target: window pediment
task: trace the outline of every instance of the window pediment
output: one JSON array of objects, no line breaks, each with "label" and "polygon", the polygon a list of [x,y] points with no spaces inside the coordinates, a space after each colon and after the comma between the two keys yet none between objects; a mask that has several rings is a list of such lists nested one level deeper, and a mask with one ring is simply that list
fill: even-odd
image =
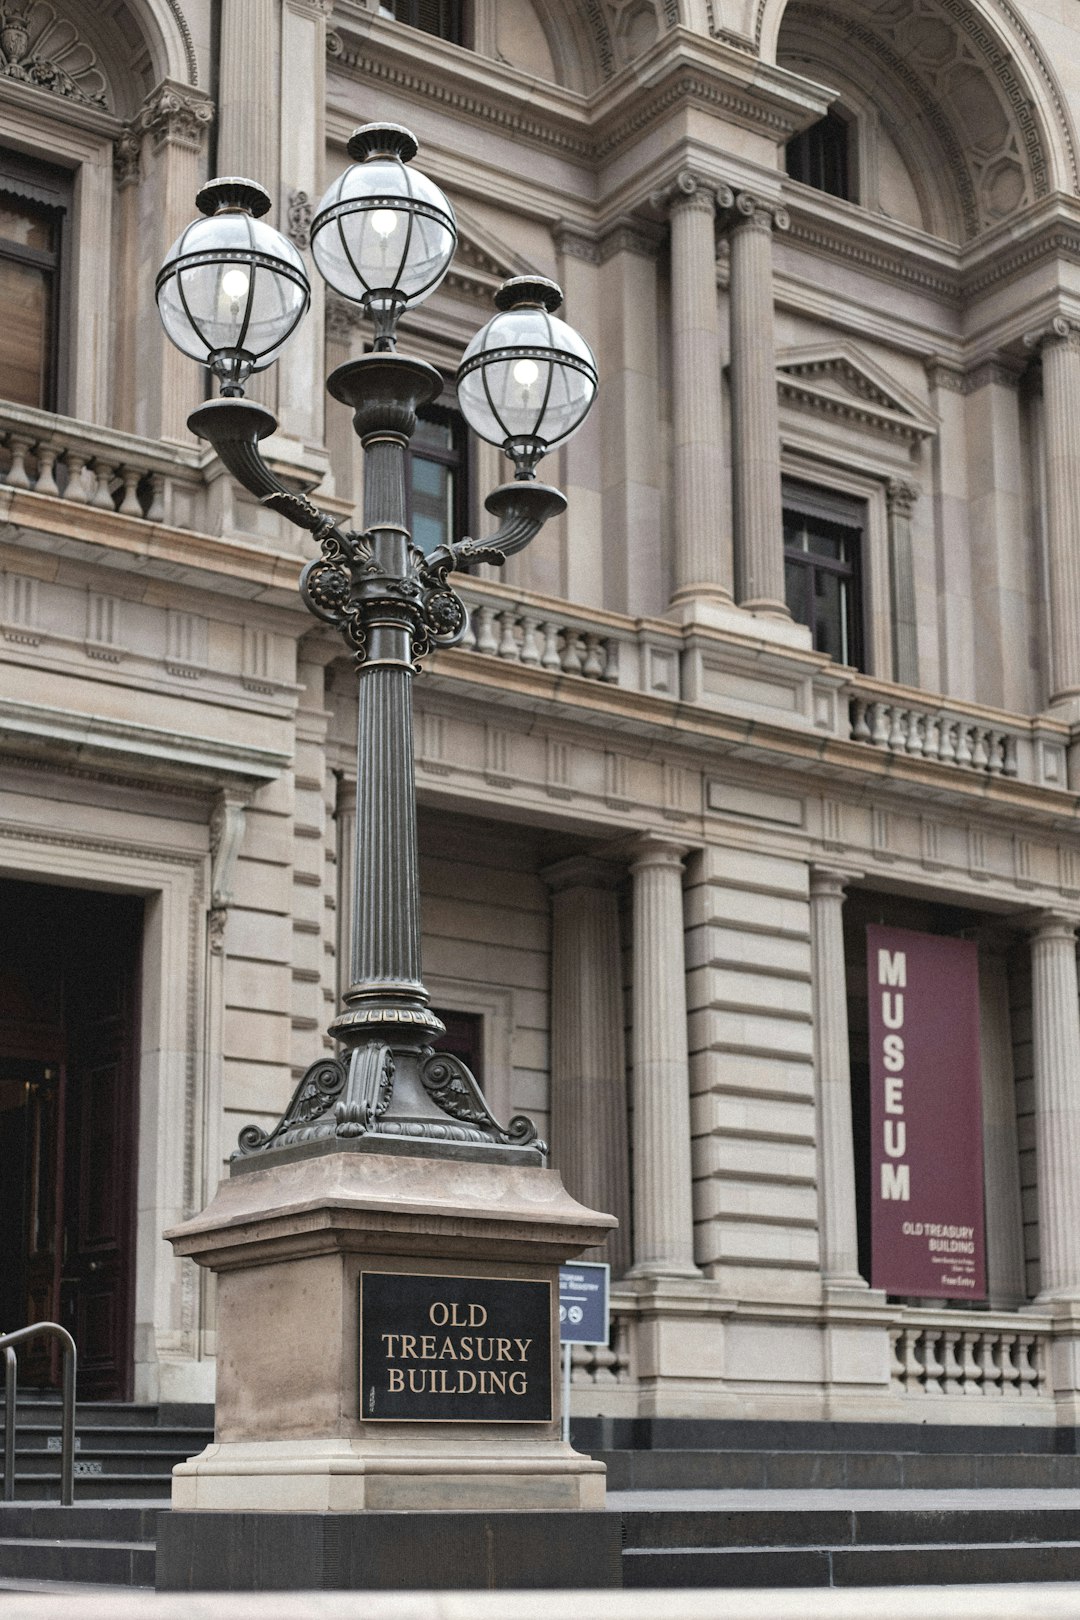
[{"label": "window pediment", "polygon": [[912,449],[937,432],[937,418],[927,406],[850,343],[784,351],[778,355],[777,384],[781,399],[790,405],[822,415],[841,418],[885,436],[906,441]]},{"label": "window pediment", "polygon": [[509,249],[490,231],[455,204],[455,211],[459,234],[455,257],[446,278],[447,286],[458,292],[488,303],[495,290],[509,277],[544,274],[540,269]]}]

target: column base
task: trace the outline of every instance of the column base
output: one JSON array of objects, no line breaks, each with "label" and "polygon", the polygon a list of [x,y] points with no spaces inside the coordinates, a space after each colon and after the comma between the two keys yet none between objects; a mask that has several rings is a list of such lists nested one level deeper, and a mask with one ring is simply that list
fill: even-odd
[{"label": "column base", "polygon": [[812,650],[812,638],[809,628],[793,621],[787,611],[773,611],[775,604],[755,608],[747,603],[736,605],[731,598],[695,591],[677,594],[672,600],[669,611],[679,624],[687,628],[699,627],[735,635],[744,638],[749,637],[799,651]]},{"label": "column base", "polygon": [[684,1279],[699,1280],[702,1276],[700,1269],[693,1264],[662,1260],[641,1262],[633,1266],[625,1273],[623,1281],[649,1280]]},{"label": "column base", "polygon": [[327,1513],[461,1511],[601,1511],[605,1505],[605,1465],[581,1455],[564,1442],[505,1441],[487,1444],[450,1435],[399,1434],[376,1438],[216,1443],[173,1470],[172,1508],[182,1512]]},{"label": "column base", "polygon": [[217,1273],[217,1390],[215,1444],[174,1470],[172,1502],[179,1512],[286,1514],[453,1511],[600,1510],[604,1505],[605,1468],[561,1441],[557,1270],[561,1261],[597,1245],[615,1222],[573,1201],[556,1172],[525,1164],[448,1160],[362,1150],[361,1146],[271,1165],[248,1167],[223,1183],[208,1210],[166,1234],[176,1250]]}]

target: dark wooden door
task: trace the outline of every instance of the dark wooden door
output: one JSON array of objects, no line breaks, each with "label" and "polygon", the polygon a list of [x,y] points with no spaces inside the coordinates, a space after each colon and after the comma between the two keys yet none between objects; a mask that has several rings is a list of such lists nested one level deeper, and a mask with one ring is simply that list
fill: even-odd
[{"label": "dark wooden door", "polygon": [[[12,1240],[6,1263],[0,1265],[0,1315],[8,1327],[46,1319],[59,1320],[75,1336],[80,1358],[80,1393],[87,1398],[130,1398],[131,1386],[136,1143],[138,981],[142,902],[130,897],[6,882],[0,884],[0,1221]],[[56,1354],[34,1346],[20,1360],[20,1373],[30,1383],[56,1383],[60,1366]]]}]

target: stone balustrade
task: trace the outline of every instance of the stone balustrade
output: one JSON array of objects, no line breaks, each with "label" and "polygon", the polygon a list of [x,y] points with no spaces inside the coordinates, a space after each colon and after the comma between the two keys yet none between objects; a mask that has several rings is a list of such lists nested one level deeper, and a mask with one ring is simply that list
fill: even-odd
[{"label": "stone balustrade", "polygon": [[564,612],[553,618],[517,606],[503,607],[486,602],[481,604],[470,604],[470,626],[462,643],[463,648],[507,661],[559,673],[581,675],[584,679],[619,682],[618,642],[588,627],[586,621],[571,621]]},{"label": "stone balustrade", "polygon": [[201,502],[203,490],[202,455],[195,447],[172,446],[31,408],[6,405],[0,411],[0,487],[63,499],[73,504],[110,511],[143,521],[192,528],[207,526]]},{"label": "stone balustrade", "polygon": [[1028,1401],[1051,1398],[1047,1361],[1050,1321],[1030,1318],[975,1318],[948,1312],[909,1312],[902,1323],[890,1329],[892,1388],[899,1395],[919,1397],[959,1396]]},{"label": "stone balustrade", "polygon": [[610,1337],[608,1345],[572,1345],[571,1350],[571,1383],[573,1387],[599,1388],[608,1385],[629,1383],[633,1381],[631,1366],[631,1317],[616,1310],[612,1312]]},{"label": "stone balustrade", "polygon": [[1011,778],[1018,776],[1018,733],[985,724],[946,709],[855,697],[851,699],[851,739],[894,753],[932,759],[955,768]]}]

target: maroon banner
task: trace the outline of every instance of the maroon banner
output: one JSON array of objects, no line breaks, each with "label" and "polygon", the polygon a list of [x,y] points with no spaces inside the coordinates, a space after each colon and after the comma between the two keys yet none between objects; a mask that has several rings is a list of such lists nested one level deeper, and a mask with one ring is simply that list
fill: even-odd
[{"label": "maroon banner", "polygon": [[986,1298],[985,1276],[978,961],[976,943],[872,924],[867,928],[870,1060],[872,1286],[894,1295],[976,1300]]}]

